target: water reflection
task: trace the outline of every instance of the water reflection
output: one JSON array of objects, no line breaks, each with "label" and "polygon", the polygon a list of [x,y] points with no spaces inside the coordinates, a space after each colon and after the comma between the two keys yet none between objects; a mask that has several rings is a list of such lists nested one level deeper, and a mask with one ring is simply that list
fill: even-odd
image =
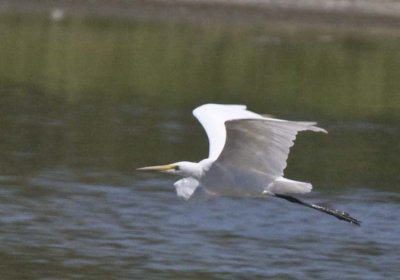
[{"label": "water reflection", "polygon": [[[92,18],[70,17],[58,23],[51,22],[47,16],[0,14],[0,31],[3,37],[0,54],[0,218],[2,277],[11,279],[20,278],[153,278],[229,279],[258,278],[355,278],[359,279],[396,278],[399,272],[399,187],[398,183],[399,119],[399,40],[395,38],[319,32],[293,33],[270,26],[228,25],[221,23],[193,23],[113,20]],[[254,110],[292,119],[319,120],[321,126],[330,131],[328,135],[303,133],[291,153],[286,177],[313,182],[316,191],[307,200],[328,203],[353,214],[365,223],[359,229],[284,202],[249,199],[221,199],[195,203],[184,203],[177,200],[172,188],[173,178],[157,175],[136,175],[134,169],[145,164],[169,162],[184,159],[196,161],[207,155],[207,141],[201,127],[190,115],[192,109],[203,102],[246,103]]]},{"label": "water reflection", "polygon": [[252,104],[260,109],[277,114],[304,114],[309,111],[322,116],[345,119],[349,117],[368,118],[387,118],[398,117],[400,102],[398,93],[399,83],[399,68],[397,62],[400,54],[398,38],[343,34],[339,32],[293,32],[282,30],[266,25],[234,25],[211,23],[149,22],[73,17],[59,23],[52,22],[47,16],[9,15],[3,13],[0,28],[4,41],[0,48],[2,57],[0,71],[3,91],[25,94],[33,89],[38,89],[53,98],[57,97],[72,102],[94,99],[105,102],[121,102],[134,99],[171,104],[198,104],[212,100],[222,102],[227,100]]}]

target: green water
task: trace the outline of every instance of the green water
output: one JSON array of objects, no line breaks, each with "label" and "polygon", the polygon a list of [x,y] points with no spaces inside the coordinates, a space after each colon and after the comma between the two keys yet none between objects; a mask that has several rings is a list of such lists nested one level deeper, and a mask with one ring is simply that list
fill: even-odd
[{"label": "green water", "polygon": [[[247,104],[254,111],[291,119],[315,120],[334,127],[341,123],[348,129],[329,136],[332,147],[344,147],[347,157],[353,159],[366,152],[374,154],[374,161],[367,163],[370,168],[389,175],[396,174],[396,160],[390,156],[397,150],[398,121],[400,117],[400,39],[396,37],[348,33],[332,30],[313,31],[277,27],[272,25],[232,24],[202,21],[190,22],[171,20],[141,20],[75,16],[67,15],[64,21],[57,22],[50,20],[47,14],[19,14],[1,13],[0,18],[0,32],[2,39],[0,46],[0,120],[3,132],[0,138],[0,147],[3,154],[0,164],[5,173],[30,173],[45,167],[59,165],[91,167],[100,165],[104,169],[132,171],[141,161],[153,161],[153,155],[136,151],[156,150],[162,160],[170,161],[173,154],[196,160],[203,158],[208,147],[203,137],[194,150],[189,136],[200,138],[202,130],[190,116],[190,111],[200,104],[210,102]],[[371,132],[375,124],[382,131],[386,122],[391,125],[384,134]],[[343,140],[334,138],[343,133],[350,133],[351,138]],[[353,124],[362,129],[351,134]],[[387,168],[378,168],[386,157]],[[345,171],[351,177],[351,167]]]},{"label": "green water", "polygon": [[[166,19],[144,19],[111,18],[68,14],[64,20],[54,22],[45,14],[17,14],[1,12],[0,17],[0,194],[1,277],[8,279],[82,279],[189,279],[313,279],[393,279],[399,275],[399,211],[400,63],[400,38],[388,35],[358,34],[315,27],[311,30],[262,24]],[[312,120],[328,130],[330,134],[302,133],[291,152],[285,176],[313,183],[314,191],[306,200],[332,204],[363,221],[363,227],[356,228],[317,213],[274,201],[223,198],[199,204],[182,203],[176,199],[172,185],[173,178],[161,175],[135,173],[136,167],[185,160],[198,161],[207,156],[207,141],[201,127],[191,116],[191,109],[206,102],[247,104],[251,110],[293,120]]]},{"label": "green water", "polygon": [[[50,102],[57,99],[73,104],[92,99],[105,103],[126,101],[134,102],[139,99],[155,106],[180,106],[184,104],[200,104],[209,101],[228,103],[233,102],[245,103],[270,113],[282,115],[302,115],[338,119],[398,119],[400,112],[399,76],[400,38],[351,34],[344,34],[338,31],[317,31],[281,30],[268,25],[257,25],[213,23],[204,22],[194,23],[171,21],[141,21],[116,19],[76,17],[68,17],[63,22],[53,22],[47,16],[11,15],[2,13],[0,28],[2,36],[0,70],[1,87],[3,92],[17,92],[20,99],[27,100],[31,89]],[[13,101],[5,99],[2,104]]]}]

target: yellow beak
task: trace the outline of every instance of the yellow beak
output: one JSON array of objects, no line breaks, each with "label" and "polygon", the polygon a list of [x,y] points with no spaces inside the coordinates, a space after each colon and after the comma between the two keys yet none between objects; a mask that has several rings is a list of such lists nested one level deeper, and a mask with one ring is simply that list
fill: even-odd
[{"label": "yellow beak", "polygon": [[137,170],[142,171],[156,171],[165,172],[170,170],[174,170],[176,167],[176,165],[174,164],[168,164],[166,165],[152,166],[137,168]]}]

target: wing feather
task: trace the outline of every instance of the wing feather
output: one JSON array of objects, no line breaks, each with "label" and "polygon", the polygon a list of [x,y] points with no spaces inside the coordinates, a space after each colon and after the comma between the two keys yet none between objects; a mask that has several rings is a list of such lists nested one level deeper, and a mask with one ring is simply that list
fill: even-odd
[{"label": "wing feather", "polygon": [[286,167],[289,150],[293,146],[297,133],[304,130],[325,131],[313,125],[316,123],[302,122],[296,122],[268,119],[245,119],[243,120],[234,120],[226,122],[227,140],[223,150],[220,156],[217,160],[220,164],[229,165],[234,164],[243,168],[249,168],[259,170],[274,177],[278,177],[283,176],[283,172]]},{"label": "wing feather", "polygon": [[199,121],[203,127],[208,137],[209,141],[209,158],[215,160],[217,159],[224,147],[226,139],[226,135],[225,122],[229,120],[249,118],[262,118],[262,116],[252,112],[246,110],[246,105],[232,105],[210,104],[205,104],[193,110],[193,114]]},{"label": "wing feather", "polygon": [[226,142],[221,153],[210,169],[202,179],[201,184],[208,189],[220,194],[229,193],[235,193],[238,195],[253,195],[261,192],[266,189],[267,185],[283,175],[290,148],[294,143],[296,136],[299,131],[308,130],[326,132],[326,131],[318,127],[312,122],[295,122],[269,118],[257,118],[255,119],[243,119],[229,120],[225,122],[226,132]]}]

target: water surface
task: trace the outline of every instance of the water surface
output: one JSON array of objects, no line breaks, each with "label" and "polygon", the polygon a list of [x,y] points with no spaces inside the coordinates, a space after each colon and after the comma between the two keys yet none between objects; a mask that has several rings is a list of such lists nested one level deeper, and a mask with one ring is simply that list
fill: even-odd
[{"label": "water surface", "polygon": [[[399,185],[400,117],[399,73],[400,39],[387,36],[374,36],[327,31],[281,30],[273,26],[200,22],[188,22],[69,17],[60,22],[52,22],[47,15],[0,14],[0,28],[3,38],[0,48],[0,237],[1,278],[100,279],[264,279],[268,277],[276,279],[395,279],[400,273]],[[278,200],[221,198],[189,203],[176,199],[172,184],[176,178],[158,174],[137,174],[134,169],[143,165],[167,163],[182,160],[199,161],[207,155],[207,139],[200,126],[191,115],[192,108],[207,102],[243,103],[258,112],[295,120],[317,120],[330,134],[302,133],[292,150],[286,175],[290,178],[312,182],[315,191],[304,200],[330,205],[348,212],[364,222],[361,227],[353,226],[320,213]]]}]

